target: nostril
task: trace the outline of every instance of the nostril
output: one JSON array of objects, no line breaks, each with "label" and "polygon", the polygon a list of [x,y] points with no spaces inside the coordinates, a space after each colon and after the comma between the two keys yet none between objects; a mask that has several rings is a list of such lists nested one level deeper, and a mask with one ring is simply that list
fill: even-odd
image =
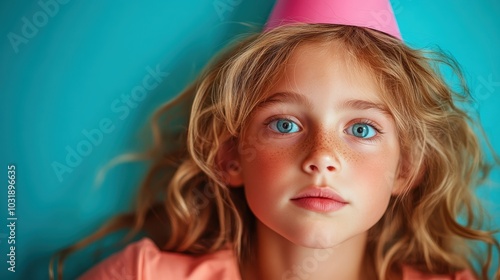
[{"label": "nostril", "polygon": [[[318,166],[314,165],[309,165],[310,170],[313,171],[320,171],[320,168]],[[335,169],[336,168],[332,166],[328,166],[325,168],[329,171],[334,171]]]}]

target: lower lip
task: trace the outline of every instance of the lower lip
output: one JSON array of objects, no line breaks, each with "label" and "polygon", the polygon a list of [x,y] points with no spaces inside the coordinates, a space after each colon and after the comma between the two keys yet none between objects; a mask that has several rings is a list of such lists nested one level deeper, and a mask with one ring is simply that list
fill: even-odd
[{"label": "lower lip", "polygon": [[304,197],[306,198],[293,199],[292,201],[298,206],[305,209],[318,212],[330,212],[338,210],[345,206],[347,203],[340,202],[332,199],[327,198],[311,197]]}]

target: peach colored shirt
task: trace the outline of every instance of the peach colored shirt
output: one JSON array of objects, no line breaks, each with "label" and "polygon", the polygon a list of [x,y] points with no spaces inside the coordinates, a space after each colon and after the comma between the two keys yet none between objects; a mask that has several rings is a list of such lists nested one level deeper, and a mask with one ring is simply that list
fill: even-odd
[{"label": "peach colored shirt", "polygon": [[[111,256],[94,267],[78,279],[85,280],[110,279],[131,280],[162,279],[205,280],[240,280],[239,269],[235,256],[231,250],[222,250],[211,254],[195,257],[177,253],[163,252],[148,238],[144,238],[139,241],[129,245],[123,250]],[[427,275],[406,266],[403,269],[403,279],[420,280],[466,280],[475,279],[471,272],[467,270],[451,275]]]}]

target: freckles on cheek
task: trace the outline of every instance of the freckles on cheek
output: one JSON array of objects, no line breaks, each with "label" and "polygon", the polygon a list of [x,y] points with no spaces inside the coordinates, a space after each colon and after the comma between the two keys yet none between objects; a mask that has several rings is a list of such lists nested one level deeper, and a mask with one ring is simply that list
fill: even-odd
[{"label": "freckles on cheek", "polygon": [[287,171],[286,168],[290,163],[290,159],[292,158],[289,153],[286,152],[286,149],[282,148],[265,148],[256,152],[255,163],[251,164],[261,170],[261,172],[269,174],[279,175]]},{"label": "freckles on cheek", "polygon": [[266,145],[256,146],[254,156],[247,161],[243,160],[241,163],[244,180],[244,184],[254,189],[257,188],[280,188],[280,182],[287,181],[287,178],[291,178],[294,172],[296,172],[297,160],[293,153],[293,147],[285,147],[269,143]]},{"label": "freckles on cheek", "polygon": [[259,218],[261,211],[266,212],[269,206],[280,202],[283,197],[283,193],[287,191],[291,185],[290,179],[295,171],[293,166],[295,162],[292,156],[284,149],[271,146],[260,149],[256,149],[255,157],[250,161],[246,162],[242,162],[242,171],[246,196],[250,207]]}]

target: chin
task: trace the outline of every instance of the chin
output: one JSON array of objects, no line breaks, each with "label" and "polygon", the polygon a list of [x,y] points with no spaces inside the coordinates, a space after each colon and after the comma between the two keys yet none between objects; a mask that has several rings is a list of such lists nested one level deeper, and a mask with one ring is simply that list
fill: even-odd
[{"label": "chin", "polygon": [[337,246],[341,244],[350,237],[342,236],[335,232],[325,232],[323,229],[322,232],[315,232],[310,230],[307,232],[302,232],[305,234],[297,234],[289,237],[288,240],[298,246],[314,249],[323,249],[332,248]]}]

